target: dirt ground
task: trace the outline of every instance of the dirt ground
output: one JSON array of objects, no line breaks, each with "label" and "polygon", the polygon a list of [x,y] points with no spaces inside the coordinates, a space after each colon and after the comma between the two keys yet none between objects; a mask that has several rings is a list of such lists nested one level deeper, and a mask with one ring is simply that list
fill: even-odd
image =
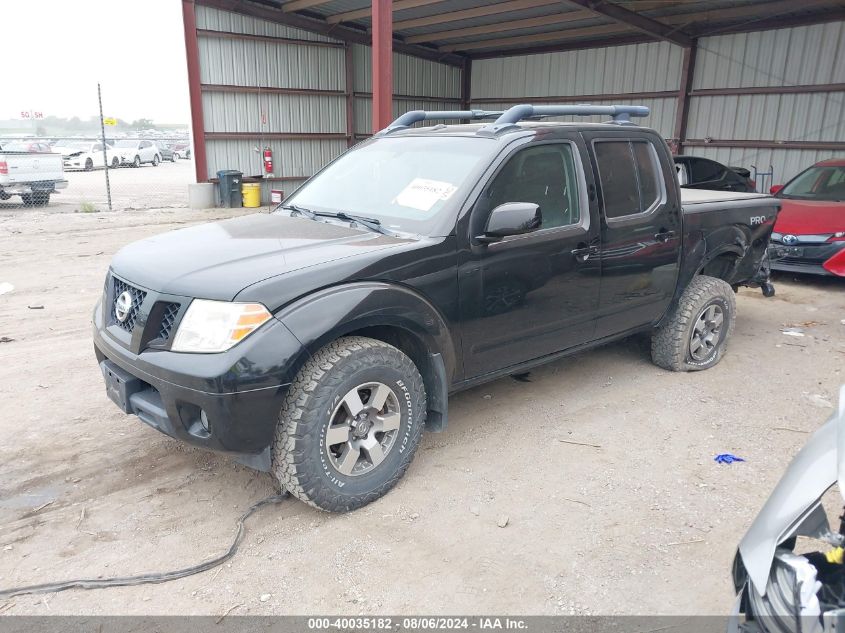
[{"label": "dirt ground", "polygon": [[[426,435],[415,461],[399,486],[383,499],[351,515],[328,515],[290,499],[251,518],[241,551],[230,563],[210,572],[167,584],[17,597],[0,603],[5,614],[222,614],[233,607],[232,614],[465,614],[723,614],[731,606],[730,565],[737,543],[795,451],[830,414],[845,365],[845,281],[781,275],[773,300],[746,289],[739,293],[737,327],[728,353],[719,366],[702,373],[674,374],[653,367],[640,340],[628,340],[542,367],[525,383],[506,378],[454,396],[446,433]],[[0,386],[0,588],[65,579],[162,571],[194,564],[228,549],[238,517],[249,505],[274,491],[273,480],[221,457],[183,446],[117,410],[106,396],[90,342],[90,313],[101,291],[109,259],[119,247],[138,238],[235,213],[174,210],[81,214],[0,209],[0,281],[15,287],[0,297],[0,341]],[[744,457],[745,463],[718,466],[712,457],[726,451]],[[804,337],[783,335],[786,325],[803,328]]]}]

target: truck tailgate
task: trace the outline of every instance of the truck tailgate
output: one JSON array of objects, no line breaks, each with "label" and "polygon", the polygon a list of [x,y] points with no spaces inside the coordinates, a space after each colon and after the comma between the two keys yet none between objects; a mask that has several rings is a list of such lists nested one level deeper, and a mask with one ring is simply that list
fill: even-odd
[{"label": "truck tailgate", "polygon": [[63,179],[63,166],[61,154],[48,153],[0,152],[0,185],[7,185],[45,181],[58,181]]}]

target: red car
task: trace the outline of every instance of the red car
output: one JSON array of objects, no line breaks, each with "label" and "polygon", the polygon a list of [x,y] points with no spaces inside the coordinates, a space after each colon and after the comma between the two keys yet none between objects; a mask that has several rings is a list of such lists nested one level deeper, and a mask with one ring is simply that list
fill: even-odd
[{"label": "red car", "polygon": [[770,257],[772,269],[786,271],[840,276],[845,277],[845,159],[831,159],[816,164],[802,172],[785,185],[774,185],[770,192],[783,202],[771,238]]}]

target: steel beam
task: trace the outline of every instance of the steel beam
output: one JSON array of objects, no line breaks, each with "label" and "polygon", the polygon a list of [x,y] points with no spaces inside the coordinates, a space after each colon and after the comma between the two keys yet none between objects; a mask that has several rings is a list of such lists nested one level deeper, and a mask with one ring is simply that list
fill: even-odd
[{"label": "steel beam", "polygon": [[845,142],[831,141],[764,140],[742,139],[686,139],[683,144],[690,147],[713,147],[755,149],[788,149],[845,151]]},{"label": "steel beam", "polygon": [[[284,12],[279,9],[243,0],[194,0],[198,4],[253,17],[297,28],[330,37],[340,41],[370,45],[371,41],[370,35],[365,29],[329,24],[323,19],[308,17],[295,12]],[[409,45],[397,40],[393,45],[394,51],[460,68],[463,63],[463,57],[458,55],[445,54],[436,50],[416,45]],[[557,2],[558,0],[544,0]]]},{"label": "steel beam", "polygon": [[248,40],[297,45],[302,46],[337,48],[343,47],[345,43],[339,42],[332,42],[309,40],[262,35],[258,35],[232,32],[203,29],[198,29],[197,32],[200,37],[239,40]]},{"label": "steel beam", "polygon": [[355,131],[354,102],[355,95],[354,90],[354,69],[353,50],[351,45],[347,44],[345,50],[344,62],[345,68],[345,95],[347,147],[352,147],[355,143],[354,137]]},{"label": "steel beam", "polygon": [[372,128],[373,132],[386,128],[393,120],[392,105],[393,79],[392,64],[393,60],[392,49],[392,17],[391,0],[372,0],[372,89],[373,93],[372,106]]},{"label": "steel beam", "polygon": [[466,59],[463,67],[461,71],[461,110],[469,110],[471,101],[471,84],[472,62],[470,59]]},{"label": "steel beam", "polygon": [[687,128],[690,98],[690,93],[693,83],[697,49],[697,40],[693,40],[692,45],[684,50],[682,64],[680,84],[677,96],[676,115],[674,130],[674,137],[676,145],[673,149],[676,154],[683,154],[683,146]]},{"label": "steel beam", "polygon": [[326,4],[332,0],[295,0],[290,2],[285,2],[281,7],[282,10],[286,12],[297,11],[307,9],[324,4]]},{"label": "steel beam", "polygon": [[[491,48],[517,47],[526,44],[551,41],[571,37],[584,37],[623,33],[627,32],[617,24],[606,24],[574,29],[510,37],[444,45],[438,48],[443,52],[464,51]],[[521,50],[511,50],[509,55],[522,54]]]},{"label": "steel beam", "polygon": [[573,95],[549,96],[529,96],[513,98],[484,97],[470,100],[473,105],[499,104],[514,104],[527,103],[531,104],[582,103],[586,101],[623,101],[628,102],[646,99],[656,99],[673,98],[677,96],[677,91],[656,91],[652,92],[643,92]]},{"label": "steel beam", "polygon": [[257,132],[208,132],[205,134],[206,140],[245,140],[257,139],[270,140],[346,140],[347,136],[346,133],[299,133]]},{"label": "steel beam", "polygon": [[690,47],[693,39],[677,28],[615,4],[601,0],[565,0],[568,2],[591,11],[599,16],[608,18],[616,22],[654,37],[685,47]]},{"label": "steel beam", "polygon": [[481,17],[551,5],[559,5],[561,0],[510,0],[496,4],[488,4],[484,6],[455,11],[446,11],[433,15],[420,18],[397,21],[393,24],[396,31],[424,26],[454,22],[472,18]]},{"label": "steel beam", "polygon": [[193,159],[195,170],[196,183],[208,182],[208,173],[201,85],[198,41],[194,0],[183,0],[182,5],[184,33],[186,49],[189,94],[191,113],[191,121],[193,144]]},{"label": "steel beam", "polygon": [[652,37],[639,33],[625,34],[609,37],[602,37],[573,41],[565,41],[534,46],[522,46],[517,49],[498,49],[474,54],[469,57],[476,60],[539,54],[580,50],[595,48],[603,48],[636,44],[654,41]]},{"label": "steel beam", "polygon": [[242,93],[272,94],[314,96],[343,96],[346,92],[342,90],[291,88],[246,86],[223,84],[201,84],[202,92],[211,92]]},{"label": "steel beam", "polygon": [[[334,24],[356,20],[362,18],[370,17],[372,14],[372,9],[368,7],[362,9],[344,12],[328,16],[326,20],[329,24]],[[392,5],[392,10],[397,11],[435,4],[444,0],[396,0]]]},{"label": "steel beam", "polygon": [[579,10],[565,13],[508,21],[504,21],[491,24],[429,33],[405,38],[405,42],[410,44],[417,43],[424,43],[472,36],[498,33],[521,29],[558,24],[593,18],[594,16],[590,11]]}]

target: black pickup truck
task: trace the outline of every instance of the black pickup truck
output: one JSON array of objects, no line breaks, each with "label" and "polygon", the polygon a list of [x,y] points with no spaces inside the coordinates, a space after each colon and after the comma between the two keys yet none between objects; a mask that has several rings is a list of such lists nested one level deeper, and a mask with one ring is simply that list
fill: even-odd
[{"label": "black pickup truck", "polygon": [[[735,319],[734,289],[745,284],[771,293],[764,258],[780,203],[768,195],[689,191],[690,203],[683,203],[670,150],[656,131],[631,125],[629,117],[648,114],[642,106],[523,106],[503,112],[411,112],[329,164],[270,214],[257,214],[180,230],[129,245],[115,255],[93,316],[94,345],[110,397],[124,410],[166,434],[208,449],[226,452],[253,468],[273,472],[285,489],[314,506],[329,511],[351,511],[385,494],[407,470],[423,432],[446,427],[448,394],[635,333],[651,333],[653,362],[673,371],[706,369],[721,359]],[[543,122],[538,117],[564,115],[612,115],[607,124]],[[496,122],[414,127],[426,119],[492,119]]]}]

